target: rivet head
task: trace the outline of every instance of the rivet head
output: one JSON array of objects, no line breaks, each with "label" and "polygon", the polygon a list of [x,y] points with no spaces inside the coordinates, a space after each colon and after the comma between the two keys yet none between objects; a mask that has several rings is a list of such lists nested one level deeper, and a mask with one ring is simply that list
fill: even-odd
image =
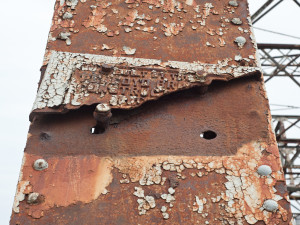
[{"label": "rivet head", "polygon": [[231,0],[230,2],[229,0],[229,5],[232,6],[237,7],[238,5],[237,1],[235,0]]},{"label": "rivet head", "polygon": [[34,193],[30,193],[27,200],[27,203],[31,204],[35,203],[39,203],[38,202],[39,193],[38,193],[32,192]]},{"label": "rivet head", "polygon": [[236,38],[234,42],[236,42],[239,47],[240,48],[241,48],[245,45],[246,41],[246,39],[244,37],[240,36]]},{"label": "rivet head", "polygon": [[258,167],[257,172],[259,175],[266,176],[270,175],[272,172],[272,170],[270,166],[266,165],[262,165]]},{"label": "rivet head", "polygon": [[97,105],[96,108],[96,112],[109,112],[111,109],[109,105],[105,103],[101,103]]},{"label": "rivet head", "polygon": [[275,212],[278,208],[278,203],[275,201],[271,199],[267,200],[263,203],[263,208],[268,211],[271,212]]},{"label": "rivet head", "polygon": [[43,159],[38,159],[34,162],[33,167],[34,169],[40,171],[41,171],[48,168],[48,163]]}]

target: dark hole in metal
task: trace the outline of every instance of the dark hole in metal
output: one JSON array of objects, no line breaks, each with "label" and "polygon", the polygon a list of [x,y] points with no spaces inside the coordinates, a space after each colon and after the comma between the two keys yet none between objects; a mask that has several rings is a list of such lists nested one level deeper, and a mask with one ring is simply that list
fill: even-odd
[{"label": "dark hole in metal", "polygon": [[96,127],[92,127],[90,130],[90,133],[93,134],[101,134],[105,132],[105,128],[97,126],[94,126]]},{"label": "dark hole in metal", "polygon": [[199,137],[209,140],[213,139],[217,137],[217,135],[214,131],[208,130],[206,131],[205,131],[199,135],[201,136]]},{"label": "dark hole in metal", "polygon": [[45,140],[50,140],[51,138],[52,137],[48,134],[44,132],[41,132],[40,135],[40,140],[47,141]]}]

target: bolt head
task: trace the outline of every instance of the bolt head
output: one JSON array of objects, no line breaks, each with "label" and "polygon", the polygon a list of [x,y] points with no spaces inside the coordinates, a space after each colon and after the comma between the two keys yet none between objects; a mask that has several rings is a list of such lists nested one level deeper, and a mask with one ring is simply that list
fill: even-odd
[{"label": "bolt head", "polygon": [[43,159],[38,159],[34,162],[33,167],[34,169],[40,171],[41,171],[48,168],[48,163]]},{"label": "bolt head", "polygon": [[101,103],[96,106],[96,110],[94,111],[102,113],[107,112],[109,112],[111,109],[109,105],[105,103]]},{"label": "bolt head", "polygon": [[235,41],[240,48],[241,48],[245,45],[246,41],[246,39],[244,37],[240,36],[236,38]]},{"label": "bolt head", "polygon": [[272,170],[270,166],[266,165],[262,165],[258,167],[257,172],[259,175],[266,176],[270,175],[272,172]]},{"label": "bolt head", "polygon": [[237,1],[235,0],[231,0],[231,2],[230,0],[228,4],[231,6],[237,7],[238,5]]},{"label": "bolt head", "polygon": [[39,193],[32,192],[34,193],[30,193],[27,200],[27,203],[31,204],[39,202],[38,201]]},{"label": "bolt head", "polygon": [[269,199],[267,200],[263,203],[263,208],[268,211],[271,212],[275,212],[278,208],[278,204],[275,200]]}]

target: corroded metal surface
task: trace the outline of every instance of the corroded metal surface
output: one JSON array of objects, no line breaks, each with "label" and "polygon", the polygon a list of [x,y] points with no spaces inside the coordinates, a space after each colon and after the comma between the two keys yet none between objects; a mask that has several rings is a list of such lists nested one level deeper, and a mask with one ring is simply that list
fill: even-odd
[{"label": "corroded metal surface", "polygon": [[120,1],[115,0],[110,2],[106,1],[57,1],[50,34],[44,63],[47,67],[33,108],[34,112],[58,112],[100,102],[110,104],[112,108],[134,108],[149,100],[157,99],[163,95],[195,86],[210,84],[212,80],[228,80],[238,77],[252,74],[260,70],[257,63],[255,54],[256,46],[251,30],[251,22],[248,14],[246,1],[240,1],[237,6],[224,1],[196,1],[192,0],[182,1],[136,1],[132,0]]},{"label": "corroded metal surface", "polygon": [[[28,142],[27,146],[33,154],[39,154],[40,149],[33,147],[41,143],[45,155],[52,154],[62,155],[75,154],[96,154],[100,156],[111,155],[134,155],[138,154],[151,155],[163,154],[168,155],[230,155],[235,154],[238,148],[252,140],[263,138],[269,139],[266,129],[268,122],[265,117],[266,102],[261,102],[262,96],[260,82],[250,79],[238,81],[224,85],[223,81],[212,85],[204,95],[199,94],[196,89],[178,93],[162,98],[157,101],[148,103],[134,110],[126,111],[115,110],[110,122],[111,126],[106,132],[100,135],[90,135],[89,129],[97,124],[93,116],[94,107],[78,110],[62,115],[50,115],[43,117],[37,117],[34,121],[34,125],[30,130],[32,142]],[[200,138],[199,134],[207,130],[211,130],[217,133],[217,138],[209,141]],[[40,131],[50,134],[52,139],[46,142],[40,141]],[[77,135],[81,139],[76,139]]]},{"label": "corroded metal surface", "polygon": [[[271,128],[271,117],[259,67],[255,57],[255,44],[251,34],[246,1],[147,1],[95,1],[62,0],[57,1],[44,64],[44,70],[31,117],[32,121],[29,132],[10,224],[269,224],[292,224],[288,197],[275,137]],[[93,132],[100,123],[105,128],[101,133]]]},{"label": "corroded metal surface", "polygon": [[[64,115],[44,115],[36,116],[31,126],[25,152],[22,171],[15,202],[12,224],[134,224],[290,224],[291,218],[288,195],[285,184],[275,137],[271,130],[268,104],[261,82],[253,78],[235,80],[227,84],[222,82],[215,84],[203,95],[191,90],[169,96],[145,105],[138,111],[114,111],[110,126],[105,133],[97,135],[89,133],[96,122],[93,117],[93,107],[82,108]],[[41,171],[33,169],[34,161],[42,158],[48,163],[48,167]],[[217,133],[216,139],[208,140],[201,138],[199,134],[206,130],[211,130]],[[40,193],[40,203],[28,203],[29,193]],[[275,207],[274,212],[268,212],[269,207]]]}]

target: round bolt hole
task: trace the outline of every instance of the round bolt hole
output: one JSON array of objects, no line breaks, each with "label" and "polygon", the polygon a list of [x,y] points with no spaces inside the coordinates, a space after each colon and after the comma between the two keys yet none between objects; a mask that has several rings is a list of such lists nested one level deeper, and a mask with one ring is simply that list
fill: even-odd
[{"label": "round bolt hole", "polygon": [[93,134],[101,134],[105,132],[105,128],[100,127],[96,126],[94,128],[93,126],[90,130],[90,133]]},{"label": "round bolt hole", "polygon": [[208,130],[209,131],[205,131],[200,134],[200,137],[205,139],[209,140],[213,139],[217,137],[217,135],[214,131]]}]

